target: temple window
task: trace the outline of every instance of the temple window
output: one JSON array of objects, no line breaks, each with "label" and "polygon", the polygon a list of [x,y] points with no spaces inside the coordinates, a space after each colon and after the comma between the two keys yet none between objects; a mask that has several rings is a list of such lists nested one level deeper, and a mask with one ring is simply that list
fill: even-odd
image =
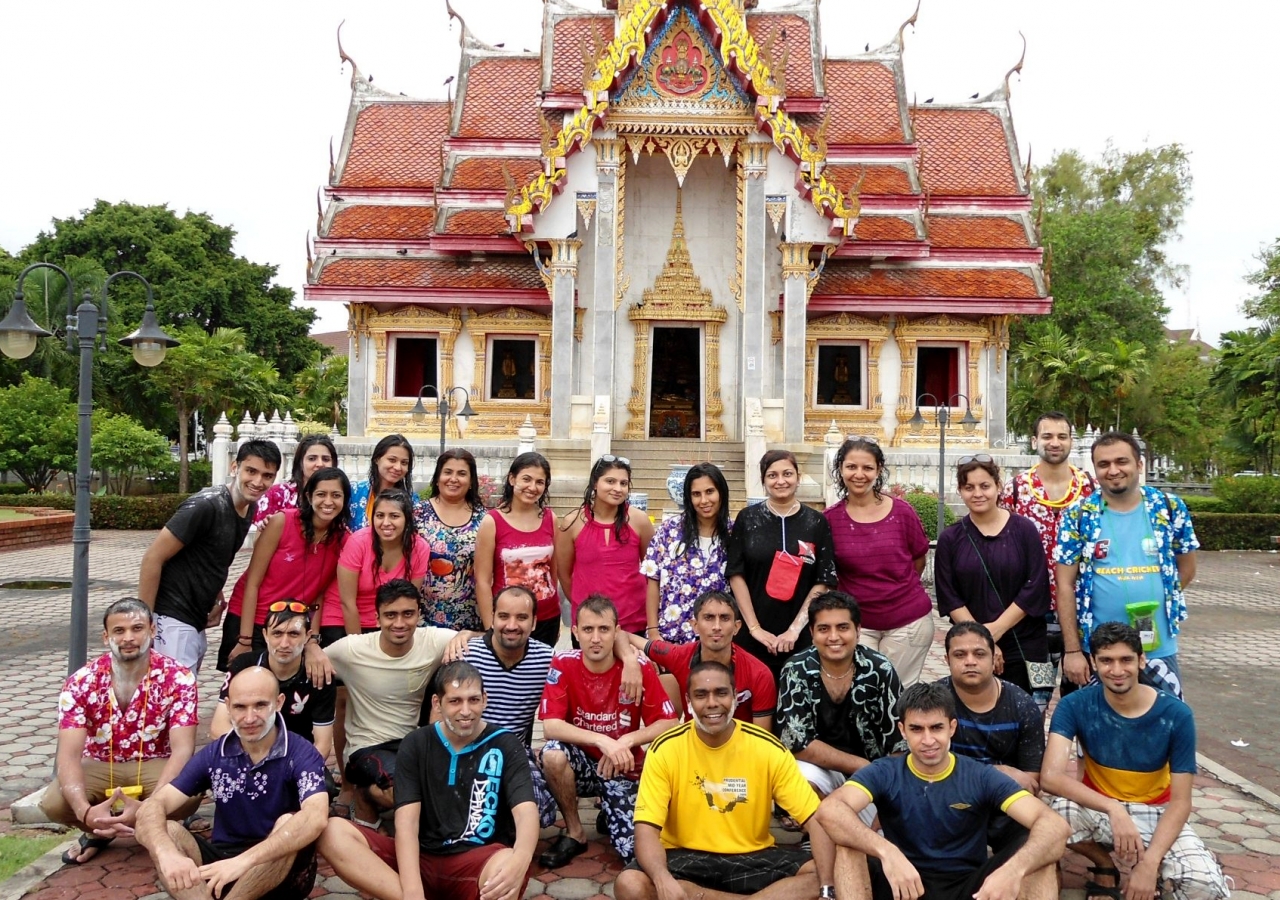
[{"label": "temple window", "polygon": [[537,338],[533,336],[509,336],[490,339],[488,352],[489,368],[486,400],[535,400],[537,393],[536,375],[537,367]]},{"label": "temple window", "polygon": [[[438,341],[437,337],[405,336],[393,336],[390,341],[389,366],[392,373],[390,397],[416,398],[424,385],[438,386]],[[428,392],[428,396],[435,396],[433,392]]]},{"label": "temple window", "polygon": [[865,342],[824,343],[818,345],[817,355],[814,404],[821,406],[865,406],[864,390],[866,347]]},{"label": "temple window", "polygon": [[[962,344],[928,344],[922,343],[917,346],[916,393],[916,405],[922,405],[921,396],[931,394],[938,404],[945,404],[961,390],[964,356]],[[923,405],[933,405],[933,401],[926,400]]]}]

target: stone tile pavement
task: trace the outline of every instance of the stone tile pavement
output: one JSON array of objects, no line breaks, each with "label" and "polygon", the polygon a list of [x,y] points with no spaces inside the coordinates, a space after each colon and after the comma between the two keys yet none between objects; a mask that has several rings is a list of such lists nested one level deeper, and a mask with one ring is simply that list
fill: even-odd
[{"label": "stone tile pavement", "polygon": [[[56,745],[56,697],[65,675],[70,590],[18,591],[0,589],[0,735],[0,834],[16,830],[9,810],[14,801],[39,789],[49,778]],[[1280,809],[1229,782],[1244,781],[1214,765],[1219,777],[1204,772],[1196,778],[1194,825],[1235,880],[1237,900],[1280,900]],[[133,841],[122,840],[82,867],[60,867],[55,855],[0,885],[0,900],[14,900],[24,894],[34,900],[161,900],[147,856]],[[1202,554],[1201,579],[1193,594],[1193,608],[1234,615],[1275,612],[1277,573],[1274,557],[1263,555]],[[95,620],[110,601],[133,591],[139,560],[152,535],[148,533],[94,532],[90,558],[90,655],[99,651]],[[555,873],[536,869],[527,896],[545,895],[561,900],[597,900],[612,896],[612,882],[622,863],[605,842],[595,838],[588,853]],[[71,563],[69,544],[54,548],[0,552],[0,583],[17,579],[69,578]],[[1222,641],[1221,652],[1234,653],[1259,646],[1257,626],[1245,628],[1215,628],[1204,640]],[[352,895],[352,890],[324,866],[312,897]],[[1064,894],[1079,896],[1085,870],[1079,860],[1067,859],[1063,875]],[[219,679],[211,666],[201,679],[202,719],[207,722]],[[936,677],[945,671],[940,650],[931,657],[926,673]],[[595,816],[585,800],[583,820],[590,833]],[[1267,642],[1265,657],[1274,667],[1274,643]],[[233,577],[247,564],[247,554],[240,555]],[[1260,793],[1280,787],[1276,782],[1263,782]],[[776,831],[782,842],[796,841],[796,836]],[[1198,696],[1218,698],[1207,689]]]}]

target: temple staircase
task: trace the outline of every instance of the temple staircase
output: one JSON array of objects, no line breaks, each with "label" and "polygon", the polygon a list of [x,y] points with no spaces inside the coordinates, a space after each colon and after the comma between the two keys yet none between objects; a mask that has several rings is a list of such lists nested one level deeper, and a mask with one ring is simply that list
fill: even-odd
[{"label": "temple staircase", "polygon": [[613,441],[611,453],[630,459],[632,468],[632,492],[648,493],[650,515],[660,521],[665,513],[678,512],[678,504],[671,500],[667,487],[667,479],[674,464],[690,465],[702,462],[712,462],[722,470],[729,485],[731,517],[745,505],[744,443],[738,443],[651,439],[636,441]]}]

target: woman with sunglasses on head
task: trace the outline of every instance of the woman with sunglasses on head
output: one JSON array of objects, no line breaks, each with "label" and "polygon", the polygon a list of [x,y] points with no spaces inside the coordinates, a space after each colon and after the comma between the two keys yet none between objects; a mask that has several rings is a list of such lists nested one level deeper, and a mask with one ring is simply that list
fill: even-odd
[{"label": "woman with sunglasses on head", "polygon": [[445,451],[437,458],[429,499],[419,500],[414,507],[414,527],[430,549],[430,559],[423,587],[423,595],[426,611],[421,624],[461,630],[482,631],[482,623],[477,609],[474,566],[478,530],[487,513],[479,495],[479,482],[475,457],[466,449],[454,448]]},{"label": "woman with sunglasses on head", "polygon": [[640,567],[647,580],[645,638],[678,643],[693,642],[698,637],[693,628],[693,606],[699,596],[708,591],[728,591],[725,570],[730,529],[728,484],[721,470],[710,462],[691,466],[685,478],[683,488],[683,512],[658,526]]},{"label": "woman with sunglasses on head", "polygon": [[378,441],[371,455],[368,479],[355,484],[351,500],[351,531],[362,530],[371,523],[375,499],[383,492],[389,490],[402,490],[411,496],[411,502],[416,503],[418,498],[413,489],[412,474],[414,459],[414,452],[408,440],[400,434],[391,434]]},{"label": "woman with sunglasses on head", "polygon": [[989,454],[960,457],[957,464],[957,487],[969,513],[940,534],[935,554],[934,571],[939,614],[950,617],[952,622],[973,621],[986,625],[996,641],[996,675],[1020,687],[1046,706],[1053,687],[1032,689],[1027,663],[1048,663],[1047,627],[1045,617],[1050,607],[1049,581],[1039,534],[1033,522],[997,506],[1001,488],[999,467]]},{"label": "woman with sunglasses on head", "polygon": [[529,589],[536,599],[535,626],[532,637],[554,648],[559,638],[561,611],[556,587],[558,576],[555,542],[555,514],[548,507],[551,468],[546,458],[534,451],[517,455],[510,466],[498,505],[487,512],[478,529],[474,565],[477,608],[484,630],[493,627],[494,597],[508,585],[520,585]]},{"label": "woman with sunglasses on head", "polygon": [[234,587],[223,625],[223,635],[217,668],[225,672],[231,660],[251,650],[259,652],[266,648],[263,630],[270,604],[281,600],[299,598],[313,608],[318,607],[334,579],[338,563],[348,536],[350,482],[340,468],[318,468],[306,482],[297,507],[276,513],[263,524],[247,568]]},{"label": "woman with sunglasses on head", "polygon": [[263,521],[275,514],[299,506],[299,494],[314,472],[322,468],[337,467],[338,455],[332,440],[328,436],[312,433],[301,438],[294,453],[290,479],[274,484],[259,500],[254,515],[254,527],[261,529]]},{"label": "woman with sunglasses on head", "polygon": [[885,655],[892,662],[904,687],[918,682],[933,639],[932,603],[920,580],[930,543],[917,514],[910,503],[883,493],[888,476],[883,450],[874,438],[852,435],[837,449],[832,474],[841,501],[824,511],[832,532],[839,589],[857,599],[862,619],[859,643]]},{"label": "woman with sunglasses on head", "polygon": [[592,465],[581,507],[565,517],[557,533],[557,547],[561,588],[570,599],[574,622],[578,608],[592,593],[600,593],[612,599],[618,614],[618,626],[621,631],[643,635],[646,624],[647,579],[639,569],[653,535],[653,525],[644,511],[630,507],[629,501],[631,472],[630,460],[607,453]]},{"label": "woman with sunglasses on head", "polygon": [[726,573],[746,627],[739,631],[734,641],[767,665],[777,681],[783,665],[794,652],[811,644],[808,622],[809,601],[837,585],[830,528],[824,516],[796,499],[801,474],[794,454],[783,450],[767,451],[760,460],[760,477],[768,496],[764,501],[745,507],[736,517],[730,537]]}]

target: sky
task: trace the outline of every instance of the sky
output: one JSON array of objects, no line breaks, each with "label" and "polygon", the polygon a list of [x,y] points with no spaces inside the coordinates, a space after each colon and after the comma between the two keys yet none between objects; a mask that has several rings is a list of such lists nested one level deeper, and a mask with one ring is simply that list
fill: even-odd
[{"label": "sky", "polygon": [[[340,66],[334,34],[341,21],[344,48],[379,87],[416,97],[442,98],[445,80],[457,70],[459,28],[447,18],[444,1],[229,0],[214,5],[122,0],[113,3],[0,1],[7,85],[0,98],[0,245],[15,254],[57,218],[72,218],[99,198],[205,212],[238,232],[235,251],[253,261],[278,265],[278,282],[301,294],[306,277],[304,236],[315,227],[315,193],[327,180],[330,139],[340,141],[350,101],[350,70]],[[947,103],[996,88],[1028,42],[1025,69],[1012,83],[1012,110],[1024,162],[1029,148],[1037,165],[1065,148],[1096,158],[1110,142],[1123,151],[1177,142],[1190,152],[1194,196],[1171,256],[1190,270],[1185,288],[1167,291],[1170,327],[1200,327],[1206,340],[1248,324],[1239,310],[1259,251],[1280,237],[1280,181],[1269,172],[1277,126],[1268,123],[1277,84],[1274,38],[1280,31],[1280,4],[1261,0],[1226,0],[1204,5],[1178,0],[1079,0],[1067,4],[1017,0],[924,0],[916,27],[905,34],[907,95]],[[887,42],[913,10],[915,0],[827,0],[822,5],[824,42],[833,57]],[[512,48],[538,48],[542,12],[540,0],[452,0],[478,38]],[[323,304],[316,330],[342,330],[347,318],[340,304]],[[576,0],[581,7],[598,8],[599,0]]]}]

